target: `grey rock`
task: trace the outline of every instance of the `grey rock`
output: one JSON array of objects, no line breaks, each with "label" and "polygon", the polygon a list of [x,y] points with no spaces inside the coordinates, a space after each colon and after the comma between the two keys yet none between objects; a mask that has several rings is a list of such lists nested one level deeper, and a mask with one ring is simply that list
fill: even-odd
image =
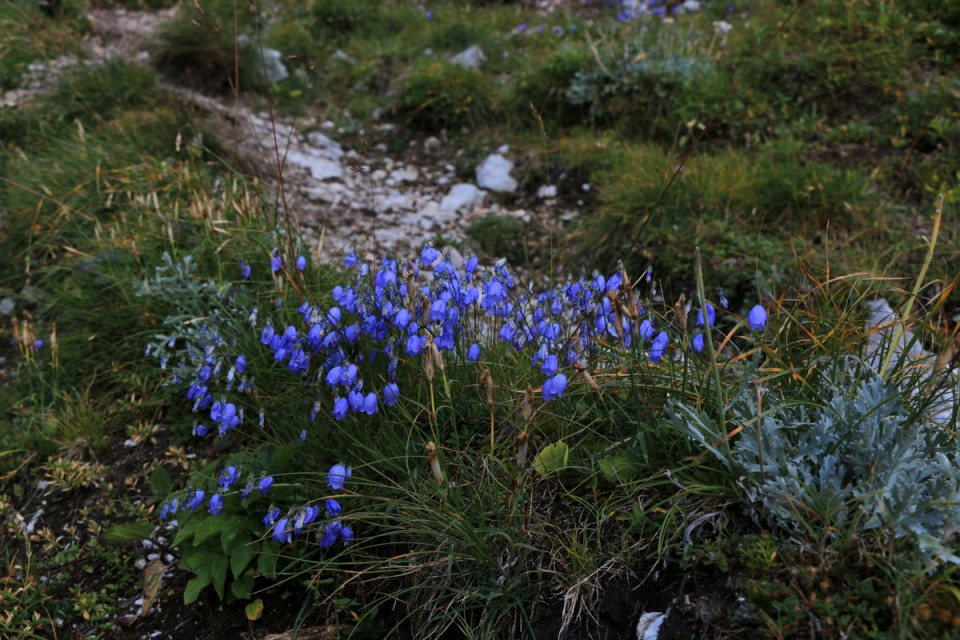
[{"label": "grey rock", "polygon": [[390,177],[398,183],[410,183],[415,182],[419,177],[419,171],[414,167],[406,167],[398,169],[391,172]]},{"label": "grey rock", "polygon": [[338,159],[345,155],[341,145],[322,133],[314,131],[307,134],[307,142],[314,148],[322,151],[322,155],[334,159]]},{"label": "grey rock", "polygon": [[543,199],[555,198],[558,191],[556,185],[542,185],[537,192],[537,197]]},{"label": "grey rock", "polygon": [[327,188],[319,187],[309,187],[302,190],[302,192],[311,202],[321,202],[331,204],[339,204],[343,198],[342,194]]},{"label": "grey rock", "polygon": [[455,247],[451,245],[443,246],[442,252],[453,267],[458,270],[462,268],[465,262],[464,257],[460,251]]},{"label": "grey rock", "polygon": [[376,203],[375,209],[379,212],[406,210],[412,209],[415,205],[414,197],[408,193],[402,193],[394,191],[390,193]]},{"label": "grey rock", "polygon": [[659,612],[648,612],[641,615],[636,628],[636,636],[637,640],[657,640],[663,623],[666,618],[666,614]]},{"label": "grey rock", "polygon": [[297,151],[290,151],[287,156],[288,163],[302,167],[310,171],[313,178],[320,181],[331,180],[342,180],[343,176],[343,168],[338,162],[325,158],[318,157]]},{"label": "grey rock", "polygon": [[0,299],[0,315],[8,316],[12,314],[15,309],[15,305],[14,300],[8,297],[3,297],[5,298]]},{"label": "grey rock", "polygon": [[453,186],[440,203],[440,209],[445,212],[454,214],[461,210],[470,211],[484,199],[484,193],[474,185],[467,183],[461,183]]},{"label": "grey rock", "polygon": [[356,64],[356,60],[350,56],[345,52],[339,49],[337,49],[332,56],[335,59],[343,62],[347,64],[352,65]]},{"label": "grey rock", "polygon": [[508,159],[498,154],[491,154],[476,169],[477,182],[478,186],[484,189],[500,192],[514,192],[518,186],[516,181],[510,174],[514,165]]},{"label": "grey rock", "polygon": [[451,58],[450,61],[453,63],[468,69],[477,69],[487,59],[485,54],[478,45],[472,45]]},{"label": "grey rock", "polygon": [[423,145],[426,152],[431,153],[435,153],[441,149],[442,143],[438,138],[434,136],[430,136],[424,141]]},{"label": "grey rock", "polygon": [[274,49],[266,48],[262,52],[267,79],[270,84],[279,82],[289,77],[289,73],[282,61],[282,55],[280,51]]}]

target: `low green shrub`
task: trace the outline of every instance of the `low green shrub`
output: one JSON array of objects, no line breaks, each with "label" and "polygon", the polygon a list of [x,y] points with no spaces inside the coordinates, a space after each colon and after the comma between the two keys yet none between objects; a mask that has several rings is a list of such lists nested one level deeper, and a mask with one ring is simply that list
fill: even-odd
[{"label": "low green shrub", "polygon": [[401,81],[395,107],[396,114],[414,128],[434,132],[442,128],[458,130],[462,127],[473,127],[485,121],[494,105],[495,91],[489,79],[480,73],[449,62],[427,59],[415,64],[408,76]]},{"label": "low green shrub", "polygon": [[233,0],[217,0],[206,3],[187,6],[172,19],[161,26],[154,36],[150,47],[152,64],[164,75],[181,83],[215,92],[248,91],[259,92],[267,88],[259,47],[258,37],[246,6],[241,7]]}]

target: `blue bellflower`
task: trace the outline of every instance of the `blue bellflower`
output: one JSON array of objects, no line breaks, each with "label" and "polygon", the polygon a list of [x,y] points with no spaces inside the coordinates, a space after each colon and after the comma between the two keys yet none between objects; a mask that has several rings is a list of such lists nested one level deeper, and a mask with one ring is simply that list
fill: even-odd
[{"label": "blue bellflower", "polygon": [[550,401],[554,399],[562,397],[568,383],[565,374],[559,373],[545,381],[542,386],[542,393],[544,401]]},{"label": "blue bellflower", "polygon": [[750,311],[748,315],[748,323],[752,331],[761,332],[765,326],[767,318],[767,313],[761,305],[757,304]]}]

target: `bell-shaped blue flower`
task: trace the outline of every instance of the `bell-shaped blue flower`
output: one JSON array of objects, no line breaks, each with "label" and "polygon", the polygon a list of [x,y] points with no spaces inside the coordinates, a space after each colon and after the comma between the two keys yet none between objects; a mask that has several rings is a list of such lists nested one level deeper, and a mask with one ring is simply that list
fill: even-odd
[{"label": "bell-shaped blue flower", "polygon": [[748,323],[751,329],[751,330],[759,332],[765,328],[767,317],[767,313],[761,305],[757,304],[750,311],[748,315]]},{"label": "bell-shaped blue flower", "polygon": [[562,397],[568,383],[565,374],[559,373],[545,381],[542,386],[542,393],[544,401],[550,401]]},{"label": "bell-shaped blue flower", "polygon": [[327,483],[330,488],[338,491],[343,489],[345,483],[352,473],[351,468],[341,463],[337,463],[330,468],[327,478]]},{"label": "bell-shaped blue flower", "polygon": [[651,362],[655,364],[659,362],[663,355],[669,343],[669,337],[665,331],[661,331],[653,340],[650,350],[649,355]]},{"label": "bell-shaped blue flower", "polygon": [[398,386],[395,382],[390,382],[385,385],[383,392],[383,402],[388,406],[393,406],[400,399],[400,391]]},{"label": "bell-shaped blue flower", "polygon": [[479,360],[481,352],[479,344],[474,343],[468,348],[467,359],[470,362],[476,362]]},{"label": "bell-shaped blue flower", "polygon": [[229,489],[236,481],[238,477],[238,469],[234,466],[230,465],[225,468],[218,482],[218,486],[223,489]]},{"label": "bell-shaped blue flower", "polygon": [[185,503],[184,508],[194,510],[202,504],[205,494],[205,492],[201,489],[195,489],[191,495],[189,500]]},{"label": "bell-shaped blue flower", "polygon": [[271,476],[265,476],[258,481],[257,488],[260,494],[266,493],[266,492],[272,485],[274,480]]},{"label": "bell-shaped blue flower", "polygon": [[693,338],[691,344],[691,349],[696,352],[701,353],[704,348],[704,335],[701,333],[697,333]]},{"label": "bell-shaped blue flower", "polygon": [[209,504],[209,513],[213,515],[218,515],[222,512],[223,506],[223,498],[220,493],[216,493],[211,496]]}]

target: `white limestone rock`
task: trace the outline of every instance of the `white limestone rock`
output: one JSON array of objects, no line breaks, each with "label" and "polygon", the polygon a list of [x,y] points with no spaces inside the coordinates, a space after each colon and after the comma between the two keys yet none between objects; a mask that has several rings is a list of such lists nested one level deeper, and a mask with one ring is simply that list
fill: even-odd
[{"label": "white limestone rock", "polygon": [[468,69],[477,69],[487,58],[481,48],[477,45],[472,45],[451,58],[450,61],[453,63]]},{"label": "white limestone rock", "polygon": [[315,180],[322,181],[343,179],[343,168],[340,163],[328,158],[324,158],[294,150],[291,150],[287,155],[287,159],[288,163],[307,169]]},{"label": "white limestone rock", "polygon": [[482,202],[485,194],[474,185],[467,183],[461,183],[453,186],[440,203],[440,209],[445,212],[450,214],[454,214],[462,210],[469,211]]},{"label": "white limestone rock", "polygon": [[511,161],[499,154],[491,154],[476,168],[477,185],[483,189],[499,192],[506,192],[511,193],[515,191],[518,185],[517,181],[511,176],[513,165]]}]

